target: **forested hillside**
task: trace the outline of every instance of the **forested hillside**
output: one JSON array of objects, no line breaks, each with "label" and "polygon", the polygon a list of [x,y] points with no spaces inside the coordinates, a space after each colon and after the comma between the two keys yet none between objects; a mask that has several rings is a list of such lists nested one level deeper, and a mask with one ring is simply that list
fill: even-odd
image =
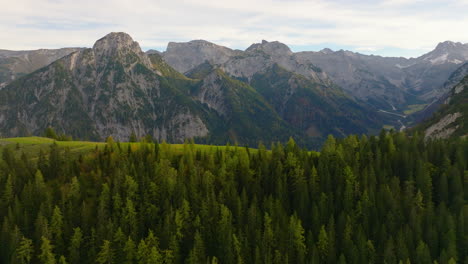
[{"label": "forested hillside", "polygon": [[[50,144],[44,149],[22,143],[0,144],[2,153],[0,161],[0,263],[9,263],[297,263],[468,263],[468,140],[459,138],[449,141],[424,141],[423,136],[383,132],[378,136],[350,137],[340,140],[329,137],[320,153],[300,149],[291,139],[286,145],[274,144],[269,151],[262,144],[256,149],[232,146],[222,147],[208,147],[188,143],[177,148],[170,145],[145,142],[131,144],[112,141],[84,151],[72,151],[63,144]],[[38,154],[29,150],[36,147]]]}]

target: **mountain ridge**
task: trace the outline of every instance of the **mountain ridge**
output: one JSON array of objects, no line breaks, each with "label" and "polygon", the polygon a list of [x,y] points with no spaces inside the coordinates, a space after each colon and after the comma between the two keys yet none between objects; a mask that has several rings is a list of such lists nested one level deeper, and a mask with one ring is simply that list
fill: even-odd
[{"label": "mountain ridge", "polygon": [[[95,42],[92,48],[84,49],[68,55],[47,66],[16,80],[0,91],[0,136],[39,135],[46,127],[53,127],[60,133],[69,134],[76,138],[101,140],[111,135],[117,140],[125,140],[133,133],[140,137],[150,135],[159,141],[180,142],[188,138],[196,138],[200,142],[223,144],[228,141],[244,144],[255,145],[260,141],[268,142],[285,141],[292,136],[305,144],[318,144],[330,133],[341,136],[351,133],[366,133],[370,129],[378,129],[381,125],[375,110],[367,114],[361,111],[355,112],[358,103],[344,95],[340,89],[322,81],[289,71],[287,67],[299,65],[309,73],[322,74],[319,70],[306,67],[294,61],[289,52],[279,55],[268,55],[267,52],[274,53],[277,43],[262,43],[239,59],[263,58],[258,68],[253,67],[247,78],[243,75],[233,76],[234,69],[240,69],[241,64],[210,65],[205,59],[206,66],[188,76],[184,76],[171,67],[161,54],[146,54],[127,33],[111,33]],[[269,97],[269,91],[261,92],[262,76],[271,72],[278,63],[283,61],[282,75],[271,84],[278,87],[279,95],[284,96],[289,110],[280,114],[277,102]],[[304,104],[306,112],[302,112],[297,104]]]}]

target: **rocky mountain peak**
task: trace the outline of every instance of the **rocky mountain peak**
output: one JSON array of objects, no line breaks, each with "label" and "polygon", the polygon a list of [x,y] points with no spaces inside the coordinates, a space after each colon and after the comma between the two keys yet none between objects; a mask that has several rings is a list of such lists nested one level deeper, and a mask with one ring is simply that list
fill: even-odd
[{"label": "rocky mountain peak", "polygon": [[113,32],[108,34],[102,38],[96,41],[93,47],[93,49],[120,49],[126,47],[133,47],[138,45],[131,37],[131,36],[126,33],[122,32]]},{"label": "rocky mountain peak", "polygon": [[228,51],[226,50],[232,50],[226,47],[220,46],[211,42],[204,40],[191,40],[193,41],[185,42],[169,42],[167,48],[166,52],[169,52],[181,49],[188,49],[186,48],[193,49],[215,49]]},{"label": "rocky mountain peak", "polygon": [[191,40],[193,41],[180,43],[170,42],[167,47],[167,50],[163,53],[163,57],[166,62],[180,72],[184,73],[205,62],[206,61],[214,65],[218,65],[224,63],[239,52],[204,40]]},{"label": "rocky mountain peak", "polygon": [[253,44],[246,50],[247,52],[251,51],[251,52],[255,51],[260,50],[270,55],[285,55],[289,56],[293,54],[293,53],[288,46],[280,42],[276,41],[269,42],[265,40],[262,40],[262,43],[257,43]]},{"label": "rocky mountain peak", "polygon": [[329,48],[325,48],[319,51],[322,53],[325,54],[330,54],[334,52],[334,51]]},{"label": "rocky mountain peak", "polygon": [[435,50],[449,51],[455,49],[459,48],[463,48],[464,45],[461,43],[460,42],[444,41],[445,42],[441,42],[436,46]]},{"label": "rocky mountain peak", "polygon": [[446,63],[460,64],[468,60],[468,44],[463,44],[459,42],[446,41],[438,44],[434,50],[420,57],[425,61],[429,61],[433,65],[437,65],[441,64]]},{"label": "rocky mountain peak", "polygon": [[[108,34],[102,38],[96,41],[93,47],[94,53],[98,62],[104,60],[106,60],[117,57],[123,58],[129,63],[135,62],[135,57],[131,58],[125,55],[136,55],[139,62],[150,68],[151,63],[145,54],[141,49],[138,42],[134,41],[130,35],[126,33],[122,32],[113,32]],[[130,58],[130,62],[126,60]]]}]

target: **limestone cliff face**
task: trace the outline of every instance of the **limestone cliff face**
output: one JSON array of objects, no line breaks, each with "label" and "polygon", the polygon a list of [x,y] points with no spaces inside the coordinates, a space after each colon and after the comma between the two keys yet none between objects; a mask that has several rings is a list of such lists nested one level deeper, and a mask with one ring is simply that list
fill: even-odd
[{"label": "limestone cliff face", "polygon": [[180,72],[184,73],[207,61],[212,64],[216,65],[221,64],[240,53],[240,51],[232,50],[228,48],[221,46],[202,40],[196,40],[184,43],[169,42],[167,49],[163,54],[164,59],[167,63]]},{"label": "limestone cliff face", "polygon": [[428,128],[425,131],[425,137],[426,139],[430,138],[435,139],[445,139],[450,137],[459,127],[459,125],[452,125],[463,115],[459,112],[457,112],[452,114],[448,114],[444,116],[436,123],[432,125]]},{"label": "limestone cliff face", "polygon": [[29,133],[40,134],[46,127],[51,126],[61,131],[81,138],[100,139],[111,136],[118,140],[126,140],[133,131],[140,137],[149,134],[158,139],[180,142],[187,138],[207,136],[208,130],[203,120],[199,117],[195,106],[183,103],[174,88],[169,86],[153,67],[147,55],[142,52],[137,42],[133,41],[130,36],[124,33],[111,33],[96,42],[92,49],[86,49],[75,52],[32,74],[13,83],[2,90],[4,100],[0,100],[0,107],[2,114],[0,126],[1,134],[7,136],[25,135]]},{"label": "limestone cliff face", "polygon": [[223,85],[223,78],[215,70],[206,76],[202,81],[202,83],[195,95],[195,97],[200,103],[207,105],[211,109],[215,110],[219,115],[226,117],[230,114],[230,108],[228,104],[226,99],[228,95],[226,89]]}]

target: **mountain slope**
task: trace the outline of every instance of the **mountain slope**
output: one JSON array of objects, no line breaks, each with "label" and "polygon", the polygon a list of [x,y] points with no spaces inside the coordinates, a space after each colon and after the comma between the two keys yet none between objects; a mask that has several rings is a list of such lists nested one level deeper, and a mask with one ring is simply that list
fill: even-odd
[{"label": "mountain slope", "polygon": [[208,64],[204,64],[192,71],[190,77],[196,77],[200,79],[196,86],[192,89],[191,93],[194,99],[216,112],[219,116],[221,121],[206,142],[221,142],[225,141],[226,137],[235,142],[243,142],[247,144],[255,145],[260,141],[268,142],[277,141],[287,141],[290,136],[297,138],[299,142],[306,143],[310,141],[302,133],[295,131],[295,129],[282,120],[273,107],[254,89],[246,83],[231,78],[219,68],[215,68]]},{"label": "mountain slope", "polygon": [[468,135],[468,75],[465,75],[464,79],[455,86],[451,90],[444,103],[439,109],[431,118],[417,126],[416,129],[423,131],[426,139],[432,138],[433,139],[463,136]]},{"label": "mountain slope", "polygon": [[365,107],[348,97],[339,89],[314,82],[304,76],[290,72],[276,64],[264,71],[264,73],[256,73],[252,78],[251,85],[261,93],[265,98],[276,110],[282,118],[292,126],[312,137],[324,137],[329,134],[333,134],[339,136],[350,134],[372,133],[381,128],[382,123],[377,114],[375,109]]},{"label": "mountain slope", "polygon": [[93,48],[79,51],[57,61],[50,65],[14,82],[3,89],[0,104],[0,130],[3,135],[13,135],[40,134],[46,127],[51,126],[63,132],[79,138],[101,139],[111,135],[120,140],[126,139],[133,132],[140,136],[149,134],[161,140],[181,141],[186,138],[208,135],[208,129],[202,120],[200,107],[189,100],[154,70],[151,61],[141,50],[138,44],[125,33],[112,33],[94,43]]},{"label": "mountain slope", "polygon": [[452,89],[462,81],[464,77],[468,75],[468,62],[467,62],[453,72],[449,78],[439,90],[434,92],[442,95],[432,102],[421,111],[415,114],[414,118],[416,122],[420,122],[431,117],[432,114],[439,109],[441,105],[445,104],[448,99],[452,94]]},{"label": "mountain slope", "polygon": [[49,50],[45,49],[26,51],[18,51],[0,50],[0,89],[19,77],[23,76],[30,73],[51,63],[56,60],[81,49],[77,48],[61,48],[63,49]]},{"label": "mountain slope", "polygon": [[[219,60],[208,60],[186,72],[187,76],[195,78],[201,73],[206,74],[211,71],[213,66],[218,68],[224,72],[230,77],[235,78],[254,88],[274,109],[283,120],[292,128],[309,137],[316,137],[321,138],[330,133],[341,136],[351,133],[363,133],[374,132],[382,127],[383,123],[376,110],[348,97],[337,87],[330,80],[325,72],[311,63],[298,61],[292,51],[285,45],[279,42],[272,42],[262,41],[262,43],[253,44],[243,52],[229,58],[224,57]],[[221,47],[212,45],[194,49],[197,42],[191,42],[185,45],[191,47],[177,53],[170,49],[164,53],[163,57],[178,57],[182,61],[188,61],[191,56],[201,56],[208,57]],[[184,45],[180,44],[179,49],[184,49]],[[166,63],[171,64],[171,59]],[[194,50],[200,53],[194,54]],[[213,48],[210,52],[209,47]]]}]

